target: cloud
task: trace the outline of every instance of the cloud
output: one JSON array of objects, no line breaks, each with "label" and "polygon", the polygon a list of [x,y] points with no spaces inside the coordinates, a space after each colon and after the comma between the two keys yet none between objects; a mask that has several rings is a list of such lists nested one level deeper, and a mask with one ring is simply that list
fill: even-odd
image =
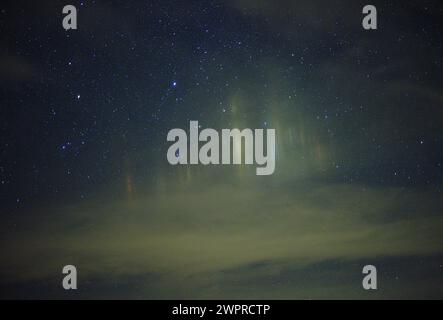
[{"label": "cloud", "polygon": [[[102,278],[117,282],[138,277],[143,280],[147,275],[155,275],[157,286],[171,289],[163,296],[174,297],[174,279],[193,292],[197,288],[211,288],[218,283],[245,281],[244,273],[256,278],[282,275],[289,270],[302,270],[316,264],[334,260],[347,261],[385,257],[435,256],[443,253],[440,231],[443,226],[443,219],[439,214],[442,205],[436,200],[423,208],[419,199],[427,195],[426,191],[416,191],[410,201],[411,193],[406,194],[399,188],[373,187],[342,185],[318,185],[278,188],[246,188],[226,185],[172,193],[150,194],[130,202],[112,201],[56,209],[22,223],[13,233],[2,230],[1,276],[9,282],[52,281],[59,278],[62,266],[66,264],[76,265],[84,280]],[[405,201],[409,206],[407,215],[401,214]]]},{"label": "cloud", "polygon": [[0,81],[3,82],[20,81],[24,81],[28,80],[34,76],[36,71],[34,67],[26,60],[16,55],[2,54],[4,55],[0,55]]}]

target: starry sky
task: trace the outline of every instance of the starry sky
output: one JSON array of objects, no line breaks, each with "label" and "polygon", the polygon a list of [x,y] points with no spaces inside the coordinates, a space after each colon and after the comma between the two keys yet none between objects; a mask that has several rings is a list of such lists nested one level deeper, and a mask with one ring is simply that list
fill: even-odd
[{"label": "starry sky", "polygon": [[[362,29],[362,8],[368,1],[211,0],[207,1],[18,1],[0,6],[0,298],[11,298],[256,299],[375,299],[443,298],[443,40],[443,7],[439,1],[371,1],[378,9],[378,31]],[[197,120],[203,128],[274,128],[276,132],[276,168],[273,176],[255,176],[255,166],[171,166],[166,159],[168,131],[174,128],[188,129],[190,120]],[[74,264],[79,274],[78,291],[64,291],[61,285],[63,265]],[[378,291],[365,291],[362,287],[362,267],[368,263],[378,267]],[[62,7],[70,3],[78,8],[78,30],[62,29]]]}]

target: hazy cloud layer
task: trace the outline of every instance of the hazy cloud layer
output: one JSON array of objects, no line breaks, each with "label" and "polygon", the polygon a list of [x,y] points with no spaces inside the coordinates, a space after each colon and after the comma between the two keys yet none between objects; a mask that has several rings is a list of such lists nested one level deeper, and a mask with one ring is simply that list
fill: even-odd
[{"label": "hazy cloud layer", "polygon": [[[16,281],[58,281],[61,277],[61,267],[66,264],[75,264],[79,270],[82,285],[96,285],[101,277],[119,283],[136,276],[143,280],[150,275],[155,279],[137,284],[148,297],[154,286],[164,288],[163,297],[176,297],[183,285],[191,296],[207,298],[214,294],[223,296],[249,279],[247,288],[262,287],[261,297],[274,296],[272,289],[276,284],[269,279],[280,279],[284,288],[277,296],[317,296],[321,293],[319,281],[325,271],[332,276],[336,272],[340,273],[346,285],[360,285],[360,264],[347,274],[333,267],[322,267],[317,274],[309,267],[334,261],[346,265],[346,261],[352,261],[421,256],[425,257],[440,256],[443,252],[440,232],[443,226],[443,218],[438,215],[442,202],[425,191],[407,192],[399,188],[382,188],[341,185],[305,185],[282,189],[253,189],[227,185],[160,195],[152,195],[128,201],[108,201],[81,206],[58,208],[35,217],[29,216],[27,221],[17,226],[16,232],[2,232],[2,243],[8,245],[2,249],[1,274]],[[314,288],[304,281],[303,295],[295,284],[290,283],[309,269]],[[262,284],[261,278],[268,279],[269,283]],[[339,294],[346,296],[346,289]]]}]

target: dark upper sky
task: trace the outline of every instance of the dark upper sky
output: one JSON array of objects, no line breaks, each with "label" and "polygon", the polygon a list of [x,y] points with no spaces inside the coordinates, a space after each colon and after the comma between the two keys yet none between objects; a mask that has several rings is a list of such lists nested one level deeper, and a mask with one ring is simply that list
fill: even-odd
[{"label": "dark upper sky", "polygon": [[[36,222],[41,217],[46,220],[61,219],[52,228],[84,237],[84,232],[100,244],[99,239],[76,224],[76,209],[83,212],[80,224],[98,226],[106,221],[113,226],[102,231],[103,236],[112,232],[126,211],[132,211],[132,220],[157,226],[160,231],[187,230],[200,242],[199,233],[193,228],[200,223],[210,230],[219,224],[201,215],[214,211],[224,217],[223,232],[231,234],[238,218],[238,228],[247,230],[241,243],[246,247],[262,238],[255,231],[269,232],[263,224],[249,230],[244,216],[277,214],[279,221],[294,221],[289,208],[296,204],[297,211],[319,214],[313,221],[303,215],[300,232],[322,229],[322,213],[336,217],[331,224],[346,233],[356,227],[384,234],[403,228],[421,236],[415,238],[406,231],[394,237],[392,250],[371,249],[356,257],[354,248],[323,258],[322,251],[295,257],[291,252],[269,248],[270,256],[256,256],[245,262],[223,250],[224,244],[214,239],[213,246],[226,254],[222,270],[266,269],[259,276],[268,276],[267,266],[289,260],[280,271],[282,279],[253,282],[261,289],[267,282],[293,284],[293,259],[303,259],[303,268],[313,264],[329,265],[331,259],[380,257],[395,270],[412,245],[405,238],[418,246],[410,253],[431,260],[427,266],[441,265],[442,244],[441,231],[443,160],[443,79],[442,6],[439,1],[371,1],[378,9],[378,30],[367,31],[362,28],[362,9],[367,1],[296,1],[232,0],[228,1],[72,1],[78,10],[78,30],[65,31],[62,27],[62,9],[67,1],[18,1],[0,6],[0,217],[4,230],[2,247],[8,252],[16,252],[6,241],[27,247],[37,238],[43,244],[31,254],[60,255],[57,248],[48,249],[43,234],[52,227]],[[167,132],[173,128],[188,128],[190,120],[198,120],[204,128],[275,128],[278,142],[276,171],[273,176],[259,179],[247,168],[172,167],[166,162]],[[143,265],[151,273],[184,268],[181,264],[165,260],[154,250],[147,263],[129,259],[134,266]],[[31,253],[14,257],[0,269],[1,278],[24,280],[18,275],[8,276],[11,269],[28,270]],[[89,255],[111,254],[104,247],[116,247],[107,243],[92,252],[79,250],[69,254],[74,260]],[[177,221],[176,213],[182,209],[197,221],[192,227]],[[166,244],[157,238],[147,240],[175,250],[182,239],[171,236]],[[138,277],[125,260],[127,269],[116,278]],[[212,261],[204,271],[190,267],[187,276],[202,272],[214,272]],[[237,297],[236,292],[248,293],[228,287],[221,291],[227,297]],[[222,188],[223,202],[212,194],[211,188]],[[242,207],[257,197],[261,200],[257,208]],[[424,219],[422,232],[413,228],[415,219]],[[284,296],[292,291],[286,286],[271,296]],[[25,296],[28,289],[24,284],[16,296]],[[207,289],[205,297],[223,295]],[[33,285],[37,296],[41,293],[41,283]],[[202,262],[196,257],[184,269]],[[263,194],[275,195],[273,201],[265,200]],[[331,238],[348,243],[334,232]],[[350,226],[335,225],[341,218]],[[310,296],[318,296],[317,291],[306,289]],[[170,297],[166,288],[159,296]],[[131,225],[121,235],[132,233]],[[101,286],[91,296],[100,296]],[[442,291],[434,291],[428,288],[432,297]],[[177,295],[191,284],[183,284]],[[344,289],[344,298],[353,295]],[[234,208],[226,207],[231,198]],[[200,235],[211,243],[211,236]],[[291,239],[296,247],[301,240]],[[196,248],[192,239],[188,248]],[[142,214],[146,206],[148,219]],[[208,248],[208,261],[213,258]],[[100,207],[104,203],[114,209]],[[232,274],[221,277],[229,280]]]}]

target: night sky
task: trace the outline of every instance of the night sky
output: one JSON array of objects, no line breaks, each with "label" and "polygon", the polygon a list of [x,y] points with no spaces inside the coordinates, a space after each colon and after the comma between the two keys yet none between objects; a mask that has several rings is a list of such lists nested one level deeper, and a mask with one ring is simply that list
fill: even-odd
[{"label": "night sky", "polygon": [[[443,6],[440,1],[322,1],[316,0],[104,1],[16,1],[0,4],[0,298],[43,298],[230,299],[443,298]],[[166,135],[173,128],[189,129],[189,122],[196,119],[203,128],[275,128],[276,132],[276,168],[272,176],[256,176],[255,165],[170,165],[165,157],[169,146]],[[365,291],[362,287],[362,267],[368,263],[378,267],[378,291]],[[76,265],[79,279],[77,291],[65,291],[61,285],[63,265]],[[362,29],[362,9],[368,3],[378,7],[378,30]],[[78,30],[64,30],[62,8],[69,3],[78,8]]]}]

